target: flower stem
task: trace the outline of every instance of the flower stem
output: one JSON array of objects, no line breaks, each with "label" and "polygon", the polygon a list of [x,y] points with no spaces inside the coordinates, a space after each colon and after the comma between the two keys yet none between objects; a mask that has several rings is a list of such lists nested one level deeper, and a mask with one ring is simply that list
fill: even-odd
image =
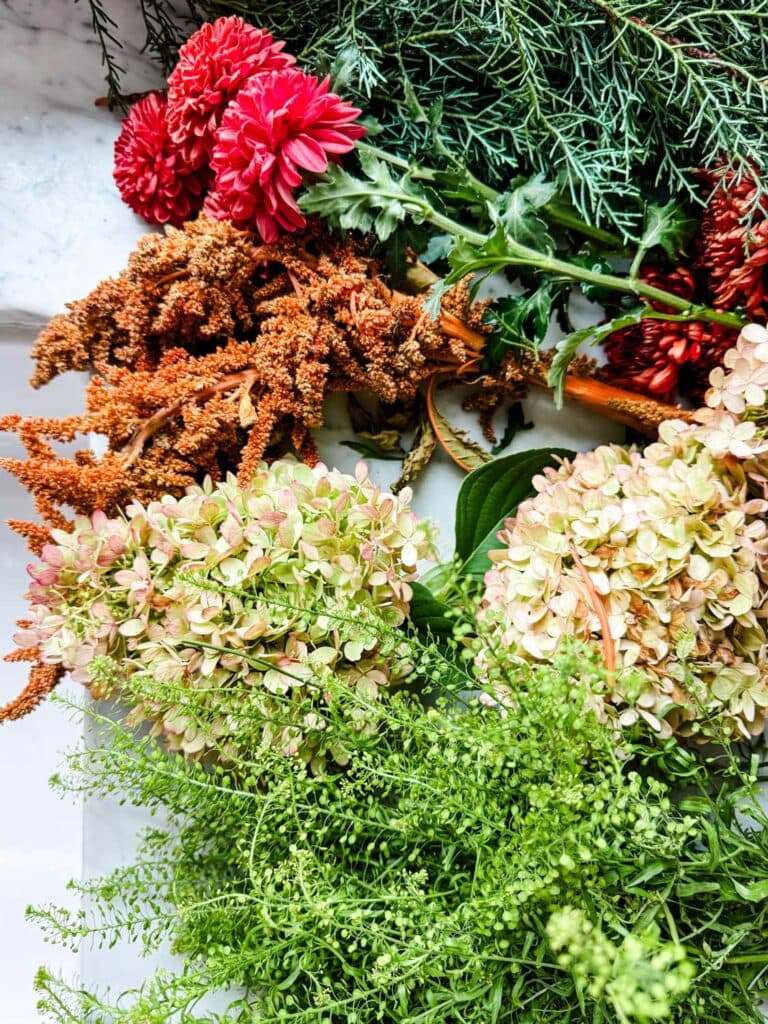
[{"label": "flower stem", "polygon": [[[634,276],[623,277],[582,267],[522,244],[507,236],[506,241],[506,250],[484,256],[480,253],[476,262],[467,261],[467,274],[474,270],[491,269],[500,270],[507,266],[525,266],[581,283],[587,283],[618,292],[630,294],[667,306],[691,320],[700,320],[738,329],[746,322],[738,313],[720,311],[696,304],[675,294],[653,286]],[[446,232],[467,242],[472,246],[480,248],[488,241],[488,237],[464,226],[437,211],[427,201],[421,201],[419,205],[425,219]]]},{"label": "flower stem", "polygon": [[[625,254],[627,250],[625,241],[619,236],[595,226],[582,219],[574,209],[562,199],[555,197],[543,206],[543,211],[549,221],[592,240],[613,252]],[[370,144],[359,142],[357,148],[399,169],[410,173],[413,179],[436,183],[440,181],[440,172],[432,168],[412,164],[408,161]],[[481,197],[492,204],[500,198],[500,193],[478,179],[466,169],[462,167],[461,174],[468,185]],[[446,150],[446,157],[455,164],[455,160]]]}]

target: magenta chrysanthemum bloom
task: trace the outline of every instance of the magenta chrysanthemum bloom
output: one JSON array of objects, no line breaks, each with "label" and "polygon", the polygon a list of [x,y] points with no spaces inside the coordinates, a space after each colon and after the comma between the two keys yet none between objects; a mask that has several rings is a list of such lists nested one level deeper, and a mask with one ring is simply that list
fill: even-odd
[{"label": "magenta chrysanthemum bloom", "polygon": [[295,57],[282,52],[285,42],[275,41],[269,33],[248,24],[241,17],[230,16],[205,24],[180,48],[178,63],[168,79],[168,124],[172,140],[183,148],[187,161],[195,168],[207,163],[217,129],[227,105],[249,79],[255,75],[288,67],[295,63]]},{"label": "magenta chrysanthemum bloom", "polygon": [[169,138],[166,117],[167,101],[161,93],[151,93],[134,104],[124,122],[114,147],[115,162],[113,175],[122,199],[136,213],[152,224],[170,224],[178,226],[198,213],[202,205],[207,171],[197,172],[192,170],[178,149]]},{"label": "magenta chrysanthemum bloom", "polygon": [[351,150],[367,129],[354,122],[361,112],[329,90],[329,78],[321,81],[294,67],[252,78],[225,111],[210,161],[216,179],[204,211],[216,219],[229,219],[239,227],[256,227],[265,242],[274,241],[283,230],[294,231],[305,224],[293,194],[302,181],[301,170],[318,173],[326,170],[329,160]]}]

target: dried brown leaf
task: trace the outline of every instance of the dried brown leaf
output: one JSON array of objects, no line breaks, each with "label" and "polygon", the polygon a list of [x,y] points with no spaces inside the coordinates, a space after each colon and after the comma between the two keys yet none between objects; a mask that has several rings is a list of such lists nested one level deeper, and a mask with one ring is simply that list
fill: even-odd
[{"label": "dried brown leaf", "polygon": [[391,487],[392,492],[397,494],[408,484],[417,479],[427,466],[433,454],[437,444],[437,438],[428,417],[424,415],[419,424],[410,449],[404,461],[400,475]]}]

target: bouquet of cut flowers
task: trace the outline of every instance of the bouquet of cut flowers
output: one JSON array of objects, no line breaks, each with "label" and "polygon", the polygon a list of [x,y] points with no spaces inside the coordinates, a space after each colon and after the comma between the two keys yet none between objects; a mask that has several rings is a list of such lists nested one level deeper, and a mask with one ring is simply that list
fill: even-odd
[{"label": "bouquet of cut flowers", "polygon": [[[132,97],[115,146],[115,182],[128,207],[163,232],[144,237],[123,271],[53,319],[33,348],[35,387],[70,369],[90,371],[83,414],[61,418],[2,416],[0,429],[19,434],[28,458],[0,460],[32,493],[42,522],[14,524],[37,556],[12,659],[31,662],[29,686],[0,711],[0,721],[21,717],[46,698],[66,672],[108,705],[57,697],[89,722],[92,741],[70,754],[59,788],[92,799],[114,794],[158,816],[132,859],[104,877],[74,883],[86,902],[76,913],[52,906],[29,910],[54,943],[137,943],[150,956],[167,944],[184,959],[119,996],[39,972],[40,1014],[52,1024],[481,1024],[711,1022],[758,1024],[768,987],[768,819],[759,792],[767,773],[759,741],[768,719],[768,303],[763,67],[762,10],[666,12],[657,4],[493,5],[425,5],[423,33],[402,22],[409,4],[390,12],[396,35],[383,39],[380,4],[267,4],[258,27],[243,19],[250,5],[201,0],[192,13],[217,13],[177,48],[174,22],[145,3],[152,48],[168,67],[168,89]],[[520,450],[528,389],[547,389],[628,427],[626,441],[579,453],[551,446]],[[453,557],[438,565],[437,530],[414,512],[409,484],[441,448],[465,474],[457,493]],[[360,461],[353,476],[324,465],[318,440],[328,394],[346,395],[356,453],[403,464],[390,494]],[[440,411],[440,390],[459,384],[488,444],[480,444]],[[647,86],[652,65],[663,83],[689,83],[668,105]],[[96,434],[105,445],[63,457],[54,444]],[[499,103],[521,116],[519,138],[499,123]],[[573,294],[592,302],[592,324],[580,323]],[[506,294],[480,299],[479,285],[490,277]],[[108,41],[99,0],[91,0],[95,30]],[[494,416],[505,406],[508,420],[498,441]],[[582,350],[599,343],[602,363]]]}]

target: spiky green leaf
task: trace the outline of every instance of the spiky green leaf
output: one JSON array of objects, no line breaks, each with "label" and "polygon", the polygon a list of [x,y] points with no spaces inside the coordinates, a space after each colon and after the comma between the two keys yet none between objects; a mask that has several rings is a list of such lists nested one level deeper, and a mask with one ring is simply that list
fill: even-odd
[{"label": "spiky green leaf", "polygon": [[697,226],[697,221],[690,217],[687,207],[676,199],[672,199],[663,205],[649,203],[646,207],[642,231],[633,265],[638,268],[646,254],[656,247],[660,247],[670,259],[674,259],[684,252],[686,246]]},{"label": "spiky green leaf", "polygon": [[543,217],[539,213],[556,194],[557,188],[554,183],[546,181],[541,173],[526,179],[516,179],[512,184],[512,188],[500,198],[496,206],[500,222],[509,236],[518,243],[536,249],[541,252],[554,252],[554,243],[547,224]]},{"label": "spiky green leaf", "polygon": [[638,307],[629,313],[615,318],[603,324],[589,326],[569,333],[556,345],[554,357],[550,367],[547,383],[553,390],[555,402],[558,408],[562,406],[563,394],[568,367],[580,346],[598,344],[616,331],[637,324],[647,312],[647,307]]},{"label": "spiky green leaf", "polygon": [[496,300],[487,312],[485,319],[494,325],[493,332],[486,341],[484,352],[486,367],[495,368],[512,348],[533,348],[537,350],[549,329],[555,300],[571,285],[550,279],[543,282],[531,294],[505,296]]}]

